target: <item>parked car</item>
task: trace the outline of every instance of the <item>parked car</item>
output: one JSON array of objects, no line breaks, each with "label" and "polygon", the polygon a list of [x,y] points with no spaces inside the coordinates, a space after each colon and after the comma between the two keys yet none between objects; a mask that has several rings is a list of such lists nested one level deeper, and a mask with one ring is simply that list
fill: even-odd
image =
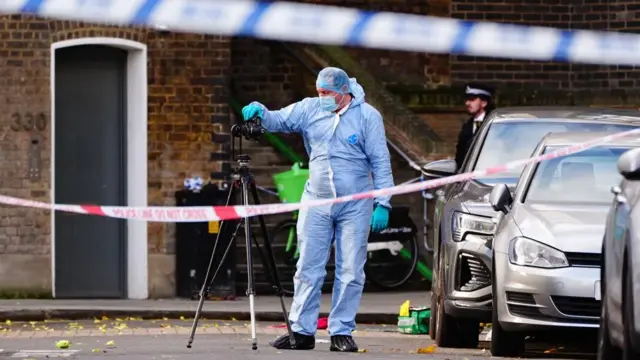
[{"label": "parked car", "polygon": [[612,188],[614,199],[608,214],[602,247],[601,290],[600,324],[598,346],[598,360],[640,359],[640,304],[636,297],[640,289],[640,235],[638,231],[640,224],[640,149],[633,149],[622,155],[618,161],[618,171],[624,177],[620,184]]},{"label": "parked car", "polygon": [[[600,315],[600,271],[602,236],[611,199],[609,189],[620,182],[621,177],[616,170],[617,161],[624,152],[640,145],[637,139],[628,137],[574,154],[528,165],[524,169],[513,194],[506,184],[495,184],[490,195],[490,204],[497,213],[493,245],[492,280],[492,314],[491,353],[495,356],[518,356],[524,349],[525,336],[532,332],[557,328],[598,328]],[[569,146],[596,139],[611,133],[553,133],[544,137],[534,151],[533,156],[550,153]]]},{"label": "parked car", "polygon": [[[515,169],[489,177],[451,184],[436,192],[436,197],[433,226],[434,252],[430,335],[440,347],[478,347],[479,322],[491,322],[492,312],[491,277],[493,232],[495,224],[490,220],[496,214],[489,204],[489,195],[494,184],[502,183],[513,189],[523,169]],[[508,162],[529,157],[541,139],[549,132],[616,132],[640,127],[640,111],[569,107],[521,107],[497,109],[490,114],[480,127],[459,172],[465,172],[488,168]],[[457,165],[454,160],[438,160],[424,166],[425,175],[435,178],[454,174]]]}]

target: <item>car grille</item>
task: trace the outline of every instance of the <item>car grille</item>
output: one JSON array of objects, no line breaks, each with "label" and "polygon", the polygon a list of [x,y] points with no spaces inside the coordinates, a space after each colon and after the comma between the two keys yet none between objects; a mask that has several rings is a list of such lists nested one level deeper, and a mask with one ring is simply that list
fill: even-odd
[{"label": "car grille", "polygon": [[491,275],[490,271],[487,267],[481,260],[470,254],[463,253],[459,255],[458,260],[456,283],[456,289],[459,291],[474,291],[491,285]]},{"label": "car grille", "polygon": [[536,319],[544,319],[545,317],[540,311],[537,307],[526,306],[520,305],[508,304],[508,310],[512,315]]},{"label": "car grille", "polygon": [[572,316],[595,317],[599,317],[601,312],[600,302],[594,298],[577,297],[555,296],[550,296],[558,311],[566,315]]},{"label": "car grille", "polygon": [[581,267],[601,267],[601,253],[573,253],[569,252],[564,254],[569,262],[570,266]]},{"label": "car grille", "polygon": [[532,294],[523,293],[515,292],[506,292],[506,297],[508,302],[512,302],[524,304],[529,304],[536,305],[536,303],[534,299]]}]

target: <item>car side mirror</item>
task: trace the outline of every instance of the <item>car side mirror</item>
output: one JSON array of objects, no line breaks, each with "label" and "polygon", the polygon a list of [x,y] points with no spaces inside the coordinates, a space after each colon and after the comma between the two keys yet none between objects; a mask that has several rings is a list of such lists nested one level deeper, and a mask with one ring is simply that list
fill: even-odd
[{"label": "car side mirror", "polygon": [[510,190],[506,184],[498,184],[493,187],[490,196],[489,201],[492,207],[495,211],[504,213],[505,214],[510,211],[513,200]]},{"label": "car side mirror", "polygon": [[620,156],[617,163],[618,171],[625,179],[630,180],[640,180],[640,148],[638,148],[627,151]]},{"label": "car side mirror", "polygon": [[422,171],[425,177],[430,178],[440,178],[455,175],[457,168],[457,164],[455,160],[447,159],[439,160],[433,161],[427,164],[422,167]]}]

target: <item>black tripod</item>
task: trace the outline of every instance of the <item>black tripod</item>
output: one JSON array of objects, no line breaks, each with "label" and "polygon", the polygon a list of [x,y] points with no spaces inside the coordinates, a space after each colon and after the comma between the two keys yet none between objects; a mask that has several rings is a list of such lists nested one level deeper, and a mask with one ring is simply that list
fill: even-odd
[{"label": "black tripod", "polygon": [[[225,221],[221,223],[220,227],[212,253],[211,258],[199,296],[200,297],[187,347],[191,348],[202,308],[210,287],[219,271],[236,237],[238,231],[243,223],[245,233],[248,281],[247,288],[247,296],[249,296],[252,340],[252,349],[257,351],[257,344],[254,301],[255,290],[253,274],[252,247],[251,239],[253,239],[263,264],[266,268],[270,268],[270,274],[281,304],[283,315],[287,328],[291,347],[295,348],[295,341],[288,318],[284,297],[285,293],[282,287],[276,267],[276,260],[274,256],[263,216],[259,215],[258,219],[264,240],[264,246],[269,257],[270,266],[267,266],[267,262],[258,242],[251,230],[251,219],[247,216],[243,222],[239,222],[230,240],[216,269],[210,277],[216,251]],[[250,156],[243,154],[237,156],[238,168],[233,170],[231,174],[232,183],[226,203],[228,207],[235,198],[237,189],[241,187],[242,199],[241,205],[249,205],[249,192],[251,192],[255,206],[260,204],[258,193],[253,176],[250,171],[249,166]],[[240,138],[243,134],[248,140],[250,135],[255,131],[256,122],[245,125],[235,125],[232,129],[232,136]],[[251,128],[247,131],[247,126],[254,126]],[[258,120],[257,127],[261,128]],[[232,144],[232,155],[233,153],[233,142]],[[242,151],[240,142],[240,152]]]}]

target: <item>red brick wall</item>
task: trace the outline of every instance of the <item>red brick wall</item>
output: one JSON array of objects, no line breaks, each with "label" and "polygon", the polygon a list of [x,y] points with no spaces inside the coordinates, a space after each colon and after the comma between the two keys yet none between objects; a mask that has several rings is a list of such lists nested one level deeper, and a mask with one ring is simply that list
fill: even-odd
[{"label": "red brick wall", "polygon": [[[483,20],[556,27],[557,28],[623,31],[637,31],[640,25],[637,15],[640,5],[627,1],[614,0],[610,1],[602,0],[591,1],[587,3],[566,3],[548,0],[516,0],[496,1],[474,0],[452,0],[452,17],[471,20]],[[545,87],[572,90],[588,89],[593,90],[620,89],[632,89],[640,85],[640,72],[630,67],[605,66],[544,62],[497,60],[460,56],[452,56],[451,69],[454,83],[475,80],[491,82],[504,87],[519,88],[534,88]]]},{"label": "red brick wall", "polygon": [[[149,165],[148,172],[150,205],[174,205],[173,193],[181,187],[184,177],[197,173],[207,178],[209,173],[219,168],[219,164],[210,162],[210,153],[215,150],[210,134],[222,131],[228,124],[228,86],[230,55],[230,41],[224,37],[180,34],[161,34],[156,32],[131,28],[97,27],[76,22],[50,21],[27,16],[2,16],[0,20],[0,163],[0,193],[35,200],[48,201],[50,192],[50,156],[51,142],[48,121],[50,117],[50,44],[61,40],[99,36],[125,38],[144,43],[148,46],[149,111],[148,132]],[[0,212],[0,255],[25,254],[48,256],[50,252],[50,216],[42,211],[15,207],[1,207]],[[39,131],[43,138],[41,180],[32,182],[27,179],[28,154],[27,150],[31,134],[38,131],[15,131],[11,130],[12,116],[14,114],[44,114],[47,121],[47,130]],[[171,253],[173,244],[172,227],[159,224],[149,224],[149,252],[154,253]],[[31,278],[49,279],[48,274],[34,274]],[[29,269],[11,269],[16,272],[25,271]]]},{"label": "red brick wall", "polygon": [[[523,61],[428,54],[424,53],[351,48],[350,52],[369,70],[385,83],[419,85],[426,87],[446,86],[472,81],[484,81],[505,87],[525,89],[545,87],[572,90],[586,89],[635,88],[640,82],[640,75],[635,69],[626,67],[620,69],[616,67],[560,63]],[[420,14],[483,21],[493,21],[576,29],[590,29],[624,31],[637,31],[640,26],[638,15],[639,5],[631,1],[619,0],[596,0],[585,3],[566,3],[549,0],[400,0],[297,0],[301,2],[344,6],[376,11],[387,11]]]}]

